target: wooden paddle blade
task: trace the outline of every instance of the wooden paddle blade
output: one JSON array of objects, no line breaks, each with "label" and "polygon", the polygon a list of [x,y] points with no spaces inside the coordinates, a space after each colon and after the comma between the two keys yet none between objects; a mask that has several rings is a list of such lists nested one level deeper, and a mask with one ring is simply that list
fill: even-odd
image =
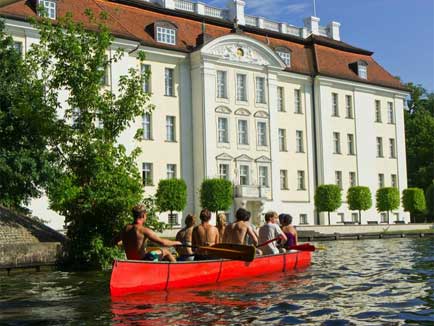
[{"label": "wooden paddle blade", "polygon": [[226,259],[239,260],[243,261],[250,262],[254,260],[256,251],[254,246],[243,245],[229,244],[220,243],[209,247],[199,247],[206,250],[208,255],[215,258],[222,258]]}]

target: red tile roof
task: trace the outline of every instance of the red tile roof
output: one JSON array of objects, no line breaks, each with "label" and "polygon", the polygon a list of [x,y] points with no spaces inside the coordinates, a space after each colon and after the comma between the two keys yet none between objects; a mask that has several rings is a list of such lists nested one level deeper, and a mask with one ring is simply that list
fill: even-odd
[{"label": "red tile roof", "polygon": [[[57,16],[62,16],[71,11],[74,18],[84,23],[86,27],[92,29],[96,27],[88,23],[88,19],[84,14],[84,9],[90,9],[97,15],[102,12],[108,12],[108,19],[107,23],[114,36],[139,41],[144,45],[185,52],[192,52],[201,45],[200,37],[203,32],[213,39],[233,32],[233,27],[230,22],[216,18],[200,16],[196,14],[169,10],[143,1],[127,0],[108,1],[100,0],[57,0]],[[372,58],[372,52],[361,49],[342,42],[315,35],[305,39],[290,35],[286,35],[249,26],[240,26],[244,33],[272,47],[284,46],[292,50],[291,67],[286,69],[292,72],[310,75],[320,75],[382,86],[402,90],[406,90],[399,80],[391,75]],[[0,8],[0,16],[21,20],[36,16],[35,6],[31,4],[37,1],[20,0]],[[153,37],[152,24],[160,20],[170,21],[178,27],[177,45],[158,44]],[[365,60],[368,64],[368,80],[360,79],[349,65],[359,60]]]}]

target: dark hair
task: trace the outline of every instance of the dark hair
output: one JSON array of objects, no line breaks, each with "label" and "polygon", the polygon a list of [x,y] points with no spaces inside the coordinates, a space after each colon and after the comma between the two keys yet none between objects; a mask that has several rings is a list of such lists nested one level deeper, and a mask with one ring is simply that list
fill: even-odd
[{"label": "dark hair", "polygon": [[185,219],[185,225],[187,226],[191,226],[195,225],[196,221],[196,219],[194,215],[188,214]]},{"label": "dark hair", "polygon": [[279,215],[279,219],[280,223],[284,226],[289,225],[291,224],[293,219],[291,215],[283,213]]},{"label": "dark hair", "polygon": [[136,220],[142,217],[143,214],[146,214],[146,209],[145,205],[141,204],[137,204],[139,205],[134,206],[132,210],[132,214],[135,220]]},{"label": "dark hair", "polygon": [[239,221],[248,221],[250,219],[251,213],[245,209],[243,208],[239,208],[236,213],[236,220]]},{"label": "dark hair", "polygon": [[211,212],[207,209],[206,208],[204,209],[200,212],[200,219],[202,222],[206,222],[210,220],[211,218]]}]

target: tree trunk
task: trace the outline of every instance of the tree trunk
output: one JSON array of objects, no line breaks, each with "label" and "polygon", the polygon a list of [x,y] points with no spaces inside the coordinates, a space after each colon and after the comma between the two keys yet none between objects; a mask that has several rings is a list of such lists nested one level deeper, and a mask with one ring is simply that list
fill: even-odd
[{"label": "tree trunk", "polygon": [[328,219],[329,225],[331,225],[330,218],[330,212],[328,212]]},{"label": "tree trunk", "polygon": [[359,210],[359,225],[363,224],[361,222],[361,210]]},{"label": "tree trunk", "polygon": [[387,211],[387,224],[390,224],[390,211]]}]

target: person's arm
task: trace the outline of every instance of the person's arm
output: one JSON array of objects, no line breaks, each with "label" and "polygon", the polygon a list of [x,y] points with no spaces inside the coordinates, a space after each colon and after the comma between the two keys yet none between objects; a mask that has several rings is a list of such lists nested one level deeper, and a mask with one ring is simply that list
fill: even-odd
[{"label": "person's arm", "polygon": [[183,244],[179,241],[174,241],[160,238],[156,233],[149,229],[145,228],[143,228],[142,232],[147,238],[153,242],[165,247],[181,245]]},{"label": "person's arm", "polygon": [[215,241],[214,243],[216,244],[220,243],[220,238],[219,231],[216,227],[215,230],[215,234],[216,232]]},{"label": "person's arm", "polygon": [[279,237],[280,236],[282,240],[282,243],[286,243],[287,239],[287,237],[280,227],[280,225],[279,227],[276,223],[276,227],[277,231]]},{"label": "person's arm", "polygon": [[257,246],[258,244],[258,237],[257,237],[255,232],[253,231],[252,227],[248,226],[247,228],[247,232],[251,239],[254,245]]},{"label": "person's arm", "polygon": [[192,246],[197,246],[199,243],[197,236],[198,238],[198,232],[197,227],[194,227],[194,228],[192,232]]},{"label": "person's arm", "polygon": [[115,236],[112,240],[112,242],[114,246],[118,246],[122,245],[123,235],[124,231],[121,231],[120,233]]}]

